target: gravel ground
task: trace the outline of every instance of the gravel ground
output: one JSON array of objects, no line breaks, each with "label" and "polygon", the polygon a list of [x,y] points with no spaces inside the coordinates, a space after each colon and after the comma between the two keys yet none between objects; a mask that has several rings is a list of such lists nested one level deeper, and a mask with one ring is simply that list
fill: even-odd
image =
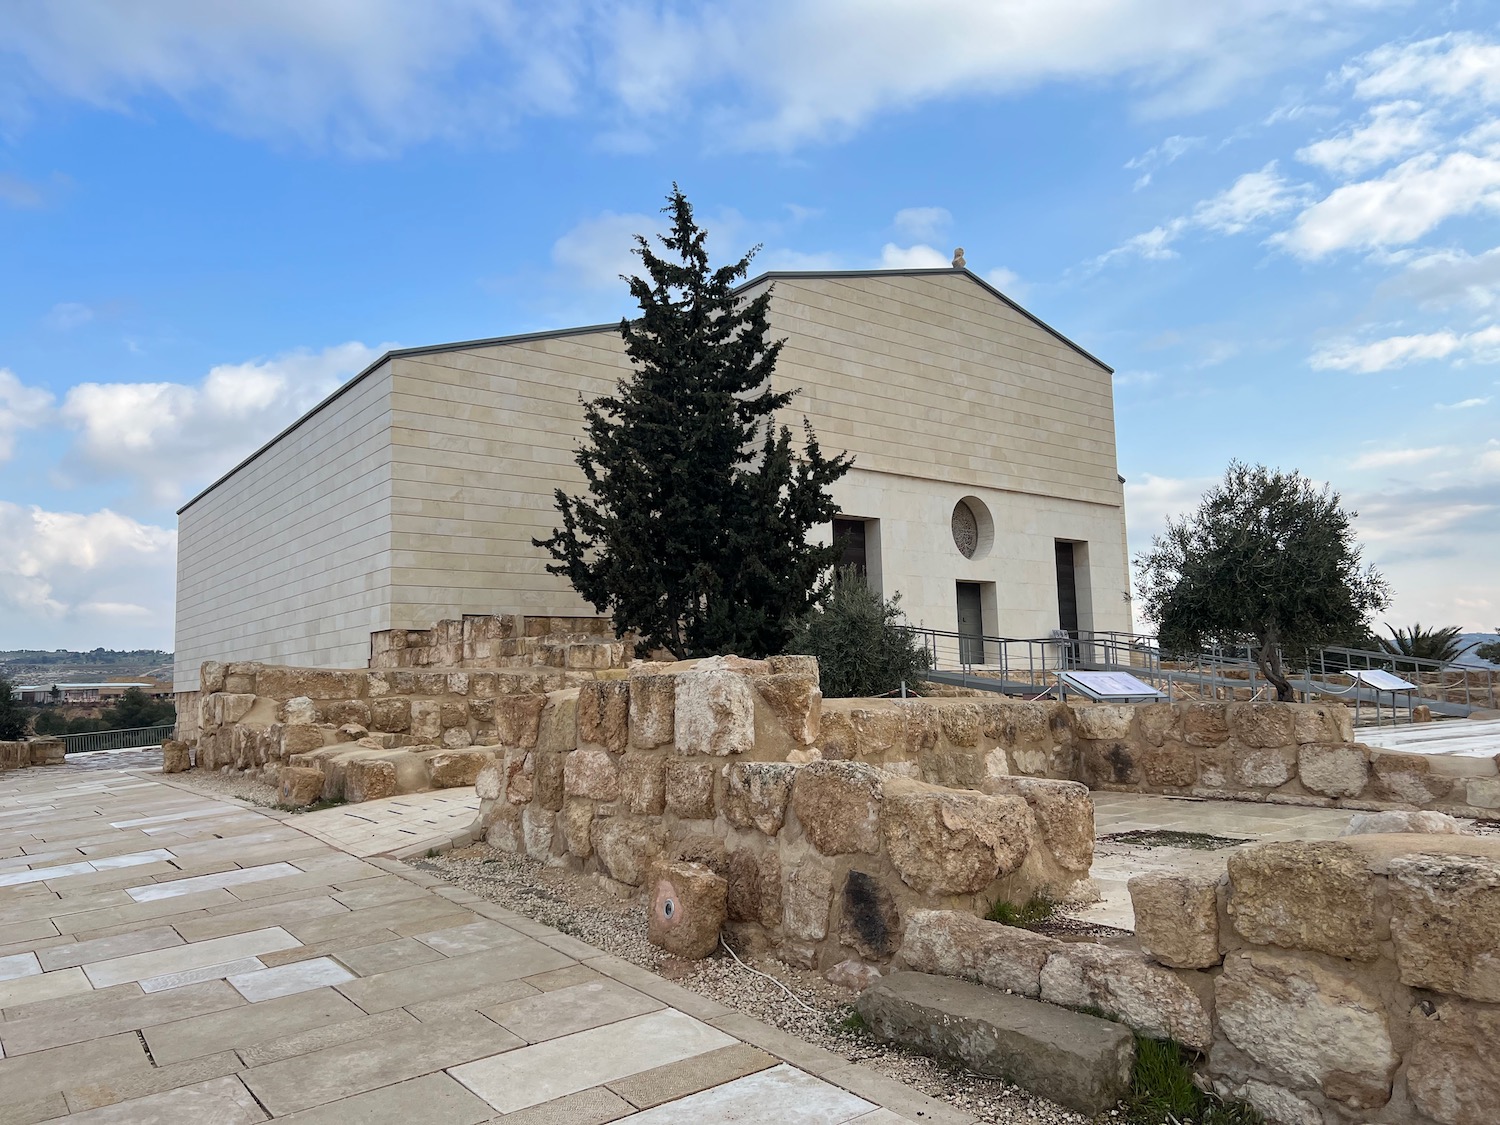
[{"label": "gravel ground", "polygon": [[[783,982],[807,1009],[764,978],[735,962],[723,949],[704,961],[686,962],[670,957],[647,940],[647,910],[639,900],[621,901],[599,882],[480,845],[410,862],[417,867],[658,974],[678,984],[855,1061],[871,1064],[882,1072],[986,1122],[1015,1125],[1080,1125],[1091,1120],[1015,1088],[876,1041],[870,1034],[844,1025],[852,1014],[852,993],[827,983],[818,973],[792,968],[771,957],[744,956],[753,968]],[[1112,1113],[1097,1121],[1123,1121],[1124,1113]]]},{"label": "gravel ground", "polygon": [[274,773],[269,774],[265,781],[257,773],[232,771],[227,773],[197,769],[170,775],[174,783],[181,784],[218,798],[238,800],[257,807],[274,807],[277,803],[277,791],[272,779]]}]

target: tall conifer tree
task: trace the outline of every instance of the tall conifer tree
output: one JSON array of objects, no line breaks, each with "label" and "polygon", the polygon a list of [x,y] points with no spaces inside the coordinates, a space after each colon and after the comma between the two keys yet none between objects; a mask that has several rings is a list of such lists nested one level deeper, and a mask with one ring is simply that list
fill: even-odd
[{"label": "tall conifer tree", "polygon": [[637,236],[635,250],[648,276],[626,278],[641,315],[621,322],[621,333],[635,370],[609,395],[584,404],[586,438],[575,457],[588,482],[586,496],[554,495],[563,526],[535,545],[550,552],[549,572],[567,577],[582,597],[611,616],[618,634],[637,633],[642,653],[662,647],[680,658],[720,653],[761,656],[780,652],[817,599],[840,548],[809,543],[808,533],[838,513],[827,488],[852,465],[848,454],[825,458],[810,424],[804,419],[804,445],[795,451],[790,430],[775,423],[775,413],[790,404],[794,392],[772,390],[772,377],[783,342],[769,339],[769,289],[748,300],[735,295],[735,285],[747,276],[753,250],[734,264],[713,269],[689,202],[675,184],[664,211],[672,222],[659,256],[645,237]]}]

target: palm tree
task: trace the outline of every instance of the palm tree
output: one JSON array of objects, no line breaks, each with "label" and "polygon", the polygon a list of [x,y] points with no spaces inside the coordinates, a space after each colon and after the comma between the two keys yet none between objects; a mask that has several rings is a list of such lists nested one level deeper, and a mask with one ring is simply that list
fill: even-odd
[{"label": "palm tree", "polygon": [[1475,645],[1459,646],[1462,627],[1449,627],[1437,629],[1425,629],[1417,622],[1408,630],[1385,625],[1392,635],[1391,641],[1379,636],[1375,638],[1381,649],[1385,652],[1393,655],[1451,663]]}]

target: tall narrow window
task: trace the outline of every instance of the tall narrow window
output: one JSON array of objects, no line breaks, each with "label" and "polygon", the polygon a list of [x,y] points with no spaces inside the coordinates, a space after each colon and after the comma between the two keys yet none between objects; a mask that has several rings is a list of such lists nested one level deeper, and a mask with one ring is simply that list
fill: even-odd
[{"label": "tall narrow window", "polygon": [[835,518],[833,522],[833,537],[835,543],[843,543],[843,553],[840,566],[854,566],[862,576],[867,576],[868,572],[866,521],[860,520]]}]

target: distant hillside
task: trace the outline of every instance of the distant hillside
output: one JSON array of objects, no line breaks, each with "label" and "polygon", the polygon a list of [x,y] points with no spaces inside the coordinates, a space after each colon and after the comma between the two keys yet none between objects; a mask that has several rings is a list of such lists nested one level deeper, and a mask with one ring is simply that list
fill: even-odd
[{"label": "distant hillside", "polygon": [[122,651],[99,648],[91,651],[53,650],[16,650],[0,651],[0,675],[14,683],[51,682],[78,682],[114,680],[124,677],[171,679],[173,654],[160,650],[136,650]]},{"label": "distant hillside", "polygon": [[[1482,645],[1500,642],[1500,633],[1476,633],[1465,633],[1460,640],[1461,647],[1467,647],[1476,643]],[[1500,665],[1488,664],[1482,660],[1471,650],[1461,657],[1459,663],[1466,665],[1485,667],[1496,667]]]}]

